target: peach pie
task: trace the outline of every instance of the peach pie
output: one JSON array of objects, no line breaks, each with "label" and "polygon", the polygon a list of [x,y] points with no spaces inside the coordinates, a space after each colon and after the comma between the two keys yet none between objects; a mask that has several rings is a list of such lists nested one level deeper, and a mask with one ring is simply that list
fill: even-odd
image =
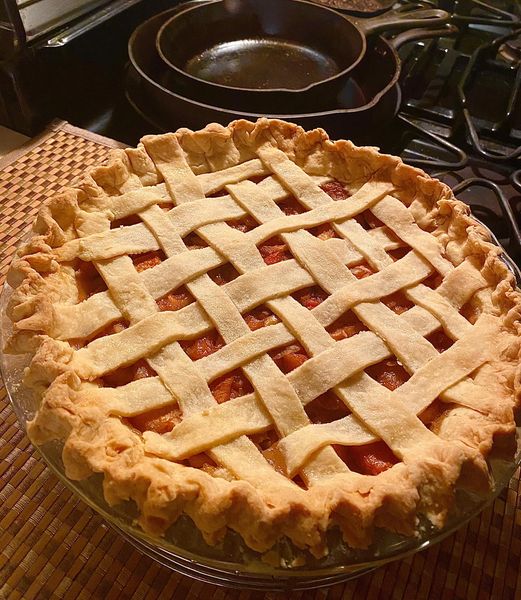
[{"label": "peach pie", "polygon": [[6,351],[33,355],[24,380],[39,398],[39,410],[29,425],[29,435],[37,445],[56,439],[64,441],[63,459],[68,477],[78,480],[102,472],[106,499],[111,504],[130,499],[138,504],[142,529],[161,536],[183,512],[191,518],[210,544],[218,542],[229,529],[237,531],[251,548],[266,552],[283,536],[319,557],[327,552],[326,532],[336,526],[351,547],[368,547],[377,527],[414,536],[421,516],[442,527],[458,484],[485,490],[492,484],[486,458],[495,444],[515,437],[514,410],[519,401],[520,293],[488,234],[446,185],[372,147],[357,147],[348,141],[331,141],[323,130],[306,131],[287,122],[263,119],[144,137],[137,148],[115,151],[108,165],[91,170],[80,185],[53,198],[39,213],[31,239],[18,251],[8,278],[14,290],[9,310],[14,330]]}]

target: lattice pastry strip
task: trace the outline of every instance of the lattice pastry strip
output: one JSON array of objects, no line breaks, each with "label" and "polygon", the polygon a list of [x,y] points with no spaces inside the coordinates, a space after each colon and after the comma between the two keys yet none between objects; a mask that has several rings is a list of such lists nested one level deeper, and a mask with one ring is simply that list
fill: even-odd
[{"label": "lattice pastry strip", "polygon": [[[303,228],[309,228],[333,221],[348,219],[360,213],[378,200],[384,193],[392,188],[391,184],[372,183],[365,189],[360,191],[348,200],[342,200],[325,204],[300,214],[288,216],[282,214],[280,218],[271,220],[247,233],[253,244],[259,244],[272,237],[285,232],[296,231]],[[70,242],[58,255],[61,260],[69,260],[74,257],[87,261],[107,259],[123,253],[130,254],[135,254],[159,249],[159,242],[150,232],[136,224],[128,227],[104,232],[100,234]],[[173,224],[171,230],[176,236],[181,237],[193,230],[208,225],[213,221],[222,221],[222,215],[217,218],[194,221],[188,226],[181,228]],[[229,219],[237,218],[238,212],[226,214]],[[214,199],[218,205],[222,199]]]},{"label": "lattice pastry strip", "polygon": [[[348,391],[346,395],[354,414],[341,420],[321,425],[313,425],[281,440],[279,449],[285,457],[289,474],[296,472],[312,453],[325,444],[357,445],[372,442],[375,438],[369,435],[361,435],[353,422],[353,415],[359,417],[362,422],[370,424],[375,419],[378,423],[378,434],[398,455],[414,449],[425,434],[425,429],[417,427],[417,422],[409,420],[405,428],[397,428],[392,418],[386,422],[382,420],[382,406],[386,406],[385,417],[397,410],[403,413],[420,414],[438,397],[456,400],[464,378],[487,361],[496,331],[496,323],[487,320],[475,329],[471,333],[447,350],[418,369],[408,381],[392,393],[364,374],[358,374],[345,385]],[[487,394],[477,386],[463,387],[464,396],[467,400],[467,404],[471,404],[476,394]],[[450,366],[452,370],[450,378],[439,376]]]},{"label": "lattice pastry strip", "polygon": [[[189,415],[209,408],[217,404],[200,373],[176,342],[162,347],[157,354],[146,359],[147,361],[161,377],[162,382],[172,395],[169,401],[178,400],[184,414]],[[264,485],[270,488],[285,487],[292,482],[277,474],[273,476],[273,470],[263,458],[249,439],[244,437],[230,441],[227,445],[212,449],[211,455],[237,476],[246,480],[252,480],[251,466],[255,465],[255,483]],[[119,276],[111,279],[106,268],[97,263],[116,302],[120,299],[122,312],[129,314],[131,323],[146,310],[157,315],[158,307],[149,294],[149,301],[133,313],[134,297],[129,301],[126,291],[125,280],[131,280],[138,275],[132,263],[128,258],[126,273],[121,264],[117,264]],[[153,206],[144,211],[143,219],[151,226],[158,225],[159,237],[165,243],[164,252],[173,252],[177,249],[183,251],[185,246],[179,238],[160,234],[168,232],[168,223],[162,224],[163,211],[156,212]],[[191,284],[191,289],[197,293],[197,280]],[[146,290],[142,287],[139,299],[147,296]],[[111,260],[112,264],[121,262],[122,257]],[[209,279],[211,289],[215,284]]]},{"label": "lattice pastry strip", "polygon": [[[304,308],[303,310],[305,310]],[[328,337],[329,339],[329,336]]]},{"label": "lattice pastry strip", "polygon": [[[176,426],[174,435],[159,436],[151,433],[145,433],[149,450],[157,452],[171,459],[178,460],[212,447],[221,441],[246,433],[256,433],[270,427],[272,422],[255,395],[251,394],[218,406],[205,413],[189,416]],[[423,411],[431,401],[453,385],[451,392],[455,393],[456,384],[469,372],[482,362],[488,351],[483,338],[484,330],[478,328],[475,332],[417,371],[397,396],[405,398],[403,402],[417,414]],[[375,360],[384,360],[389,352],[383,347],[379,356],[376,351],[378,346],[372,347],[370,341],[378,339],[363,333],[358,336],[337,343],[333,349],[336,355],[321,354],[317,359],[322,363],[317,369],[316,364],[301,367],[287,376],[305,405],[325,390],[343,380],[351,373],[355,374]],[[373,442],[375,437],[351,415],[340,421],[321,425],[311,425],[285,438],[280,444],[280,449],[287,458],[292,473],[295,464],[299,468],[310,454],[328,439],[328,443],[344,443],[348,445],[358,445]],[[117,414],[132,415],[155,406],[142,404],[141,399],[161,396],[161,384],[150,379],[138,385],[130,383],[116,393],[112,389],[103,400]],[[389,391],[373,382],[371,391],[376,394],[380,407],[387,402]],[[432,379],[440,371],[445,370],[448,364],[456,367],[450,378]],[[483,391],[472,388],[465,391],[465,396],[472,398]],[[314,371],[315,379],[309,377],[309,370]],[[313,381],[322,386],[314,389]],[[367,349],[371,359],[363,355]],[[169,444],[165,443],[164,438],[169,438]],[[137,387],[146,389],[133,391]]]},{"label": "lattice pastry strip", "polygon": [[[284,262],[284,265],[277,263],[243,275],[224,285],[227,292],[243,313],[253,307],[252,303],[248,304],[244,295],[244,290],[261,289],[265,292],[254,300],[261,303],[272,297],[290,294],[298,289],[312,285],[314,281],[307,271],[293,259]],[[158,265],[138,274],[155,300],[194,278],[224,264],[226,260],[212,248],[208,247],[189,251],[170,257]],[[108,292],[100,292],[77,304],[55,304],[55,320],[51,333],[58,339],[68,339],[86,337],[122,316],[121,312],[113,302]],[[360,255],[350,250],[341,239],[330,239],[323,242],[332,248],[345,264],[352,265],[360,261]],[[373,230],[388,250],[396,248],[396,243],[390,240],[384,235],[379,235],[380,230]]]},{"label": "lattice pastry strip", "polygon": [[[163,218],[165,214],[161,211],[152,213],[157,217],[158,222],[154,224],[155,226],[154,232],[161,245],[167,251],[167,255],[171,253],[173,249],[166,246],[171,242],[168,241],[172,239],[172,233],[171,228],[168,224],[164,226],[164,230],[165,231],[161,232],[161,227],[165,220]],[[264,215],[260,214],[263,212],[261,208],[261,212],[253,210],[251,206],[248,206],[249,212],[253,212],[251,213],[260,220],[264,217],[268,216],[272,218],[276,218],[281,212],[279,208],[274,204],[272,200],[268,200],[265,195],[258,204],[262,207],[264,207]],[[212,237],[211,233],[213,229],[217,228],[216,234],[219,239],[222,233],[222,226],[218,225],[210,225],[202,228],[203,230],[206,229],[209,234],[209,239],[207,236],[208,242]],[[297,430],[304,425],[305,425],[305,421],[301,420],[297,417],[297,421],[294,426],[288,426],[281,432],[284,434],[290,434],[296,425]],[[424,346],[423,350],[428,352],[430,349],[428,343],[421,337],[421,342],[417,336],[414,341],[418,344],[418,340]],[[334,275],[335,286],[341,286],[343,281],[341,276],[340,278],[338,275],[339,268]],[[297,237],[304,234],[304,232],[299,233],[287,234],[285,236],[286,240],[291,244],[292,236],[296,236]],[[301,185],[302,189],[300,189],[304,199],[304,203],[308,199],[309,193],[305,193],[305,186]],[[333,291],[331,285],[326,283],[319,278],[319,282],[322,284],[325,289],[329,289],[329,291]],[[324,340],[323,344],[327,344],[328,341],[332,344],[335,343],[324,330],[324,334],[325,334],[327,338],[327,342]],[[318,341],[320,338],[319,334],[314,329],[314,335],[311,336],[312,339]],[[330,264],[335,264],[334,257],[328,256]],[[377,315],[381,317],[381,312],[383,308],[384,311],[389,310],[382,307]],[[350,277],[346,274],[350,272],[346,269],[343,273],[344,273],[344,277]],[[226,302],[227,297],[221,297],[220,300]],[[175,250],[180,250],[179,242],[177,242],[177,246]],[[298,255],[298,249],[297,251],[294,245],[292,248]],[[321,202],[325,199],[320,195],[319,197]],[[302,340],[309,350],[309,344],[305,344],[305,340]],[[243,252],[241,253],[244,257],[244,244],[242,248]],[[287,411],[287,414],[291,415],[293,411]],[[252,266],[255,268],[259,266],[257,263]],[[369,307],[369,310],[374,310],[374,307]],[[147,216],[144,217],[145,222],[147,222]],[[253,255],[260,261],[260,257]],[[277,301],[274,301],[271,303],[276,305]],[[272,210],[276,210],[275,215],[273,214]],[[265,367],[263,364],[262,370],[265,371]],[[317,277],[317,273],[313,273],[314,276]],[[241,234],[235,234],[240,237],[241,237]],[[301,326],[297,329],[302,329],[302,323]],[[420,429],[424,426],[419,425]],[[326,202],[330,202],[329,198]],[[241,265],[236,265],[240,268]],[[149,220],[149,227],[151,224]],[[229,236],[233,238],[235,236]],[[164,243],[161,243],[162,239]],[[319,351],[323,349],[321,347]],[[151,212],[151,210],[147,212]],[[396,450],[396,446],[394,449]],[[297,175],[300,176],[300,174]],[[203,233],[204,236],[204,230]],[[297,244],[298,247],[298,241]],[[316,263],[316,257],[315,260]],[[243,332],[246,333],[246,331]],[[407,411],[404,412],[407,413]]]},{"label": "lattice pastry strip", "polygon": [[[415,371],[427,361],[437,356],[437,352],[427,340],[412,328],[404,327],[404,322],[383,304],[361,304],[352,310],[374,331],[382,337],[395,353],[411,371]],[[439,249],[434,246],[434,238],[423,232],[412,222],[412,218],[402,205],[397,209],[393,206],[398,201],[388,196],[381,201],[373,205],[371,209],[382,222],[391,227],[398,236],[406,238],[408,244],[414,247],[433,263],[444,274],[449,274],[452,268],[446,260],[441,258]],[[422,303],[425,308],[432,308],[435,316],[440,315],[439,305],[442,305],[442,323],[447,322],[457,323],[456,327],[449,328],[449,332],[455,333],[455,329],[461,333],[468,332],[471,327],[443,297],[423,286],[418,286],[407,291],[412,298],[420,296],[428,300]],[[320,265],[319,261],[309,261],[307,266],[319,284],[328,291],[333,291],[337,287],[342,286],[345,279],[354,279],[353,275],[331,254],[324,262],[326,269],[321,273],[309,265]],[[286,168],[294,171],[294,186],[302,195],[304,186],[299,180],[305,180],[305,175],[299,170],[290,165],[286,156],[273,149],[269,149],[269,154],[274,156],[279,165],[286,164]],[[366,402],[374,393],[374,384],[366,375],[361,375],[358,385],[361,390],[366,385]],[[467,370],[472,371],[486,361],[486,355],[476,362]],[[485,329],[484,334],[489,329],[494,330],[494,324],[489,323]],[[349,407],[356,413],[356,406],[349,400]],[[400,453],[400,449],[391,443],[392,449]],[[273,161],[269,166],[275,170]],[[452,399],[449,391],[448,398]],[[303,200],[308,200],[304,195]]]}]

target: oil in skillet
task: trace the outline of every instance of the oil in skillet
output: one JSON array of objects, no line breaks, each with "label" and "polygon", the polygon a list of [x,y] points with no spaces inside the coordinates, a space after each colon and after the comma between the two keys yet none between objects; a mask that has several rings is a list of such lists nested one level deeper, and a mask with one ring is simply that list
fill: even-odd
[{"label": "oil in skillet", "polygon": [[340,69],[336,62],[329,56],[307,45],[272,37],[263,38],[259,37],[228,41],[217,44],[190,58],[185,65],[186,72],[201,79],[231,87],[254,89],[298,89],[313,83],[336,75]]}]

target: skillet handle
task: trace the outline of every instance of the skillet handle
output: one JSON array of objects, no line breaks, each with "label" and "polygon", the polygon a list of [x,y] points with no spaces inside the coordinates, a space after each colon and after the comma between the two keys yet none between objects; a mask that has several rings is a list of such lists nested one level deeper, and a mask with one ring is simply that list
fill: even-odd
[{"label": "skillet handle", "polygon": [[434,29],[418,28],[409,30],[401,33],[392,38],[387,39],[388,43],[396,50],[397,50],[406,43],[423,39],[433,38],[458,34],[459,30],[455,25],[448,24],[444,27]]},{"label": "skillet handle", "polygon": [[388,11],[381,15],[370,18],[363,18],[357,19],[350,17],[349,19],[362,30],[365,35],[388,31],[407,29],[414,27],[429,27],[441,25],[449,21],[450,17],[449,13],[443,10],[426,8],[420,5],[405,5],[396,9]]}]

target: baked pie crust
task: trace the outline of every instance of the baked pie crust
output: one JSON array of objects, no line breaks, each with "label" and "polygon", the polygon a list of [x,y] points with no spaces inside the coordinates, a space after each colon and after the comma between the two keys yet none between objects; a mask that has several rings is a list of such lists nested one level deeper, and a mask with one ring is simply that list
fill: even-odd
[{"label": "baked pie crust", "polygon": [[55,439],[64,440],[63,459],[68,477],[79,480],[95,472],[104,474],[104,494],[110,505],[132,498],[140,508],[140,526],[154,534],[162,534],[183,513],[190,516],[210,544],[218,542],[230,527],[253,549],[266,552],[282,535],[319,557],[327,552],[325,531],[337,525],[349,546],[368,547],[376,526],[413,536],[421,514],[440,527],[449,511],[456,483],[487,490],[491,483],[486,458],[495,442],[514,438],[514,410],[519,402],[520,294],[487,231],[469,216],[468,207],[456,200],[447,186],[396,158],[346,141],[331,141],[323,130],[308,131],[283,121],[263,119],[144,137],[137,148],[115,151],[109,164],[89,171],[82,184],[54,198],[39,212],[31,238],[18,252],[7,278],[14,290],[9,310],[14,330],[6,351],[33,354],[24,382],[42,399],[28,432],[36,445]]}]

